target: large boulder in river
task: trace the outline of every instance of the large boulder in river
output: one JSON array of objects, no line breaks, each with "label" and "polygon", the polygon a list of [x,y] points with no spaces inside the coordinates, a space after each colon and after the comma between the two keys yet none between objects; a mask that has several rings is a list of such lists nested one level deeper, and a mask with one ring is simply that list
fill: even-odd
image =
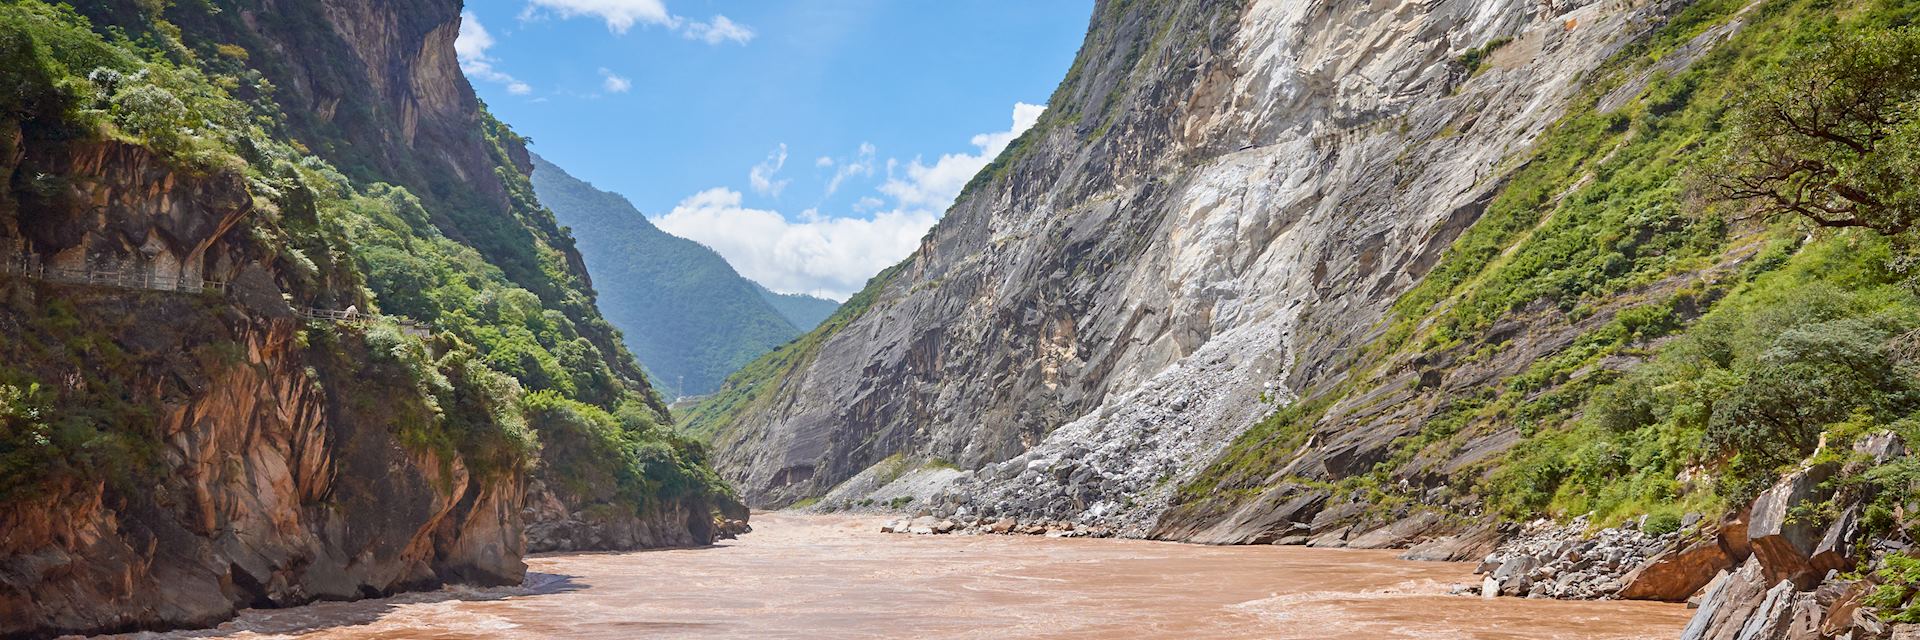
[{"label": "large boulder in river", "polygon": [[1720,572],[1733,566],[1733,559],[1717,537],[1697,541],[1687,546],[1662,553],[1627,574],[1622,580],[1626,585],[1617,595],[1623,599],[1677,602],[1685,600],[1712,581]]},{"label": "large boulder in river", "polygon": [[1811,561],[1824,536],[1826,529],[1795,515],[1796,508],[1828,499],[1834,491],[1825,484],[1839,468],[1836,463],[1823,463],[1806,467],[1787,475],[1756,499],[1751,509],[1748,524],[1748,538],[1752,551],[1770,582],[1788,580],[1803,588],[1811,587],[1823,574]]}]

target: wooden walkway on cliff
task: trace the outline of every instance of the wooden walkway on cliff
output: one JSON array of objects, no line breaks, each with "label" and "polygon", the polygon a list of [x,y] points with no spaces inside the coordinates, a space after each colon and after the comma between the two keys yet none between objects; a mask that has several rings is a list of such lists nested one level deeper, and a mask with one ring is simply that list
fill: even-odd
[{"label": "wooden walkway on cliff", "polygon": [[173,292],[195,292],[224,293],[228,287],[226,282],[186,276],[164,277],[148,271],[97,268],[75,269],[45,266],[33,255],[16,259],[0,260],[0,274],[13,275],[48,282]]},{"label": "wooden walkway on cliff", "polygon": [[348,324],[364,324],[383,321],[396,324],[403,334],[423,338],[432,336],[433,329],[431,325],[415,321],[408,318],[360,312],[353,307],[343,311],[306,307],[295,307],[294,314],[302,319]]},{"label": "wooden walkway on cliff", "polygon": [[[224,294],[229,283],[182,274],[174,277],[164,277],[144,270],[95,268],[83,269],[48,267],[34,255],[0,257],[0,274],[54,283],[180,293],[205,293]],[[296,317],[308,320],[360,325],[387,321],[397,325],[404,334],[422,338],[431,337],[433,326],[406,318],[361,312],[354,308],[340,310],[291,306]]]}]

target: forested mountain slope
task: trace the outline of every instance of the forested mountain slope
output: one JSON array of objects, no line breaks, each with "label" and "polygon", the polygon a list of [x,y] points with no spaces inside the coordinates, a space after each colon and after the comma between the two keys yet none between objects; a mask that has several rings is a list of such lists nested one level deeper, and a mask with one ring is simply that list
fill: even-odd
[{"label": "forested mountain slope", "polygon": [[786,294],[774,292],[755,283],[762,297],[775,307],[778,312],[803,333],[811,331],[832,315],[840,304],[834,301],[805,294]]},{"label": "forested mountain slope", "polygon": [[660,231],[622,196],[600,190],[567,174],[563,169],[534,156],[533,187],[561,223],[572,229],[588,267],[601,283],[599,306],[622,331],[626,341],[654,376],[654,382],[684,396],[713,392],[730,372],[803,333],[780,307],[785,306],[807,313],[809,301],[832,303],[804,296],[781,297],[740,276],[720,255],[704,245]]},{"label": "forested mountain slope", "polygon": [[0,257],[0,485],[0,636],[213,624],[242,607],[364,597],[449,583],[517,583],[527,550],[705,544],[716,534],[717,512],[744,518],[696,445],[674,436],[663,404],[600,313],[578,253],[527,184],[530,161],[520,139],[480,106],[453,59],[459,2],[81,2],[80,7],[27,0],[0,4]]}]

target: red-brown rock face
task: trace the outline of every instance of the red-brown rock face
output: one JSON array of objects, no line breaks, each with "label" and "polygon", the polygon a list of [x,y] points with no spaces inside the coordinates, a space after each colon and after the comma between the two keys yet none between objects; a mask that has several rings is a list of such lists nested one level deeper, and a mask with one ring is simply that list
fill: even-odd
[{"label": "red-brown rock face", "polygon": [[[183,173],[136,145],[101,143],[28,144],[9,159],[8,174],[58,176],[47,189],[14,188],[0,205],[0,251],[33,255],[49,266],[238,282],[228,295],[59,284],[33,278],[0,275],[0,363],[71,394],[102,387],[130,408],[108,432],[133,434],[127,456],[95,456],[141,469],[47,470],[35,487],[13,490],[0,514],[0,635],[204,625],[222,620],[241,607],[360,597],[452,581],[486,584],[516,583],[524,573],[520,473],[474,479],[461,461],[402,446],[395,434],[405,426],[382,404],[408,401],[403,392],[376,398],[346,397],[354,379],[372,375],[355,329],[340,328],[333,349],[309,347],[281,299],[281,290],[316,286],[279,277],[281,262],[246,230],[248,217],[262,215],[236,173]],[[58,426],[74,416],[50,415],[44,420]],[[63,411],[93,410],[70,401]]]}]

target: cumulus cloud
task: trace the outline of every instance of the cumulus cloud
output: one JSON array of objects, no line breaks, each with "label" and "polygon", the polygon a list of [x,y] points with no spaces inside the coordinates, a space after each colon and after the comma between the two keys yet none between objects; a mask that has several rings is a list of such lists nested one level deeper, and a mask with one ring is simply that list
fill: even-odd
[{"label": "cumulus cloud", "polygon": [[[861,196],[850,208],[858,217],[833,217],[811,207],[790,218],[778,211],[745,207],[740,192],[725,188],[708,189],[685,199],[670,213],[652,220],[664,231],[703,243],[723,255],[740,273],[776,291],[844,299],[861,289],[868,278],[911,254],[971,177],[1037,121],[1043,107],[1021,103],[1015,105],[1009,130],[973,136],[976,154],[948,154],[928,166],[916,158],[901,169],[894,159],[887,162],[889,178],[878,188],[879,194]],[[816,158],[815,167],[834,170],[826,189],[830,193],[852,176],[871,176],[878,170],[877,148],[864,142],[850,158]],[[748,175],[754,192],[777,194],[787,181],[773,179],[787,159],[787,146],[782,144]]]},{"label": "cumulus cloud", "polygon": [[868,219],[810,217],[794,223],[776,211],[743,207],[741,193],[722,187],[701,192],[682,201],[667,215],[652,219],[656,225],[669,233],[701,242],[719,252],[743,275],[779,292],[801,292],[843,300],[864,286],[866,280],[886,266],[910,254],[936,219],[930,212],[889,211]]},{"label": "cumulus cloud", "polygon": [[751,169],[749,173],[750,184],[755,192],[770,195],[777,197],[791,181],[774,179],[784,166],[788,156],[787,146],[782,142],[765,160]]},{"label": "cumulus cloud", "polygon": [[609,29],[617,33],[624,34],[636,24],[652,24],[673,26],[674,18],[661,0],[531,0],[523,17],[538,16],[543,9],[564,18],[583,17],[596,17],[605,21]]},{"label": "cumulus cloud", "polygon": [[615,73],[608,68],[603,67],[598,70],[603,79],[603,89],[610,93],[627,93],[631,88],[631,84],[630,80]]},{"label": "cumulus cloud", "polygon": [[486,82],[504,85],[509,93],[516,95],[525,95],[532,92],[532,87],[493,67],[494,61],[487,53],[497,42],[472,11],[462,11],[462,19],[455,45],[457,59],[462,70],[469,78]]},{"label": "cumulus cloud", "polygon": [[705,22],[687,20],[680,28],[682,34],[687,38],[702,41],[710,45],[717,45],[729,42],[745,44],[751,41],[756,34],[751,28],[735,23],[723,15],[715,15],[712,20]]},{"label": "cumulus cloud", "polygon": [[904,167],[904,176],[894,176],[895,164],[890,161],[888,180],[878,188],[881,192],[894,198],[903,206],[938,206],[943,208],[951,203],[968,181],[997,156],[1015,139],[1036,123],[1044,109],[1041,105],[1016,103],[1012,110],[1012,126],[1008,131],[980,134],[973,137],[971,143],[979,149],[977,153],[945,154],[928,166],[916,157]]},{"label": "cumulus cloud", "polygon": [[[827,196],[834,195],[847,179],[857,176],[870,176],[874,173],[877,150],[871,143],[863,142],[859,147],[855,155],[850,159],[840,162],[834,174],[827,183],[825,192]],[[828,158],[821,158],[829,162],[818,166],[829,166],[834,163]]]},{"label": "cumulus cloud", "polygon": [[550,14],[563,18],[586,17],[598,18],[605,22],[610,31],[625,35],[635,24],[660,26],[678,32],[687,38],[717,45],[729,42],[744,44],[752,40],[756,34],[752,28],[737,23],[722,15],[717,15],[706,21],[689,19],[670,13],[663,0],[531,0],[522,14],[522,19],[531,19]]}]

